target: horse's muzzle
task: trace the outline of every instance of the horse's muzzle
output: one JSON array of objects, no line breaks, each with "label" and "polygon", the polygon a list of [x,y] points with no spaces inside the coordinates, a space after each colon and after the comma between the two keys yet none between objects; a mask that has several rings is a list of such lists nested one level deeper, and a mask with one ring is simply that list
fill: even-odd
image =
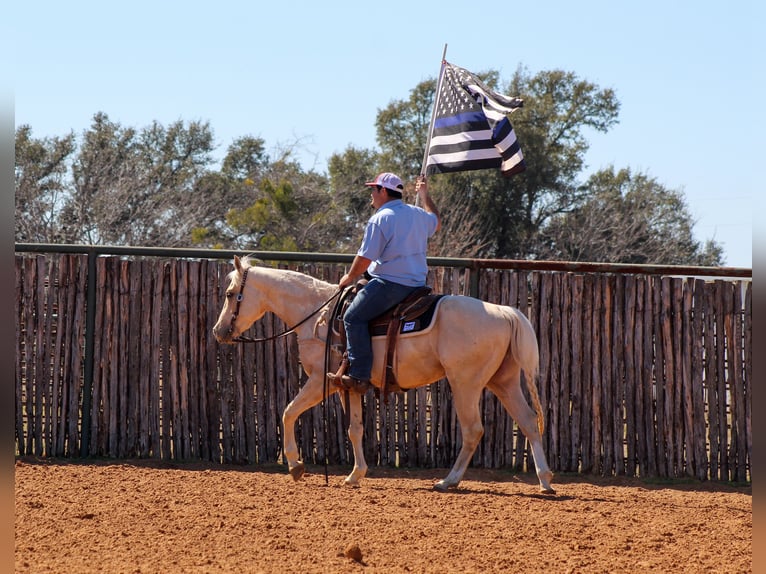
[{"label": "horse's muzzle", "polygon": [[227,344],[233,344],[233,330],[232,326],[224,327],[217,323],[213,328],[213,333],[218,343]]}]

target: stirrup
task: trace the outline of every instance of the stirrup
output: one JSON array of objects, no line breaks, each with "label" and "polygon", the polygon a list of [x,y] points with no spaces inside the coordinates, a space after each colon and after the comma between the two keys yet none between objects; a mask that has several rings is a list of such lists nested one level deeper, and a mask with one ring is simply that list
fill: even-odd
[{"label": "stirrup", "polygon": [[343,375],[339,376],[335,373],[327,373],[328,379],[336,386],[345,390],[353,391],[358,393],[363,394],[370,388],[371,384],[369,380],[359,379],[349,375]]}]

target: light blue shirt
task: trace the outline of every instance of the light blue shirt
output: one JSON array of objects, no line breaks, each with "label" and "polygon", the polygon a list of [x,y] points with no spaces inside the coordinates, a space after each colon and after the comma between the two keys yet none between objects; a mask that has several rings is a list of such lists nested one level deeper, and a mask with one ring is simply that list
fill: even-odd
[{"label": "light blue shirt", "polygon": [[434,234],[438,224],[437,216],[419,207],[406,204],[400,199],[389,201],[379,208],[368,221],[360,248],[357,254],[372,261],[367,270],[371,276],[413,287],[425,285],[428,271],[426,257],[428,238]]}]

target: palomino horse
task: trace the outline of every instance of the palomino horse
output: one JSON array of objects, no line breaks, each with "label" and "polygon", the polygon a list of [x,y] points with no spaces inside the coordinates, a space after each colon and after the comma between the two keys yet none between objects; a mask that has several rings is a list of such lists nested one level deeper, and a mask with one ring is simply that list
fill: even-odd
[{"label": "palomino horse", "polygon": [[[535,383],[539,359],[536,337],[529,320],[517,309],[485,302],[467,296],[446,296],[441,299],[431,327],[420,333],[401,335],[397,344],[394,369],[400,387],[407,389],[426,385],[447,377],[462,434],[461,450],[448,476],[434,485],[435,490],[444,491],[459,484],[483,433],[479,404],[484,387],[493,392],[530,441],[541,492],[554,493],[550,483],[553,475],[547,464],[542,445],[543,415]],[[225,302],[213,331],[219,343],[231,343],[267,312],[272,312],[289,325],[296,325],[301,364],[309,379],[283,412],[284,451],[290,473],[296,481],[304,474],[304,464],[299,458],[294,431],[295,422],[302,413],[321,402],[325,393],[325,344],[329,322],[321,319],[305,320],[337,294],[337,286],[294,271],[254,266],[247,260],[234,257],[235,269],[230,273]],[[354,456],[354,468],[344,483],[356,486],[367,471],[362,445],[363,432],[361,395],[351,392],[349,396],[349,436]],[[373,342],[374,363],[372,384],[380,388],[383,356],[383,337],[374,337]],[[531,409],[522,392],[519,374],[523,369],[536,413]],[[330,384],[330,393],[340,390]]]}]

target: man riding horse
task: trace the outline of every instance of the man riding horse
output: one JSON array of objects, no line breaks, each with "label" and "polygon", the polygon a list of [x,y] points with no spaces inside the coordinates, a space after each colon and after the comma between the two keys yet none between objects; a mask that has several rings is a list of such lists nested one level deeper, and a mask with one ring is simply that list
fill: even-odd
[{"label": "man riding horse", "polygon": [[334,373],[327,374],[335,384],[362,394],[369,388],[373,361],[371,338],[368,327],[369,321],[392,308],[417,289],[425,285],[428,270],[426,256],[428,239],[440,228],[440,218],[436,206],[429,195],[425,176],[418,176],[415,189],[423,208],[406,204],[402,199],[403,185],[401,179],[393,173],[384,172],[365,185],[371,187],[371,204],[376,210],[367,223],[361,245],[349,270],[341,279],[338,285],[340,289],[350,286],[363,272],[370,280],[356,295],[343,318],[347,339],[348,372],[339,377]]}]

